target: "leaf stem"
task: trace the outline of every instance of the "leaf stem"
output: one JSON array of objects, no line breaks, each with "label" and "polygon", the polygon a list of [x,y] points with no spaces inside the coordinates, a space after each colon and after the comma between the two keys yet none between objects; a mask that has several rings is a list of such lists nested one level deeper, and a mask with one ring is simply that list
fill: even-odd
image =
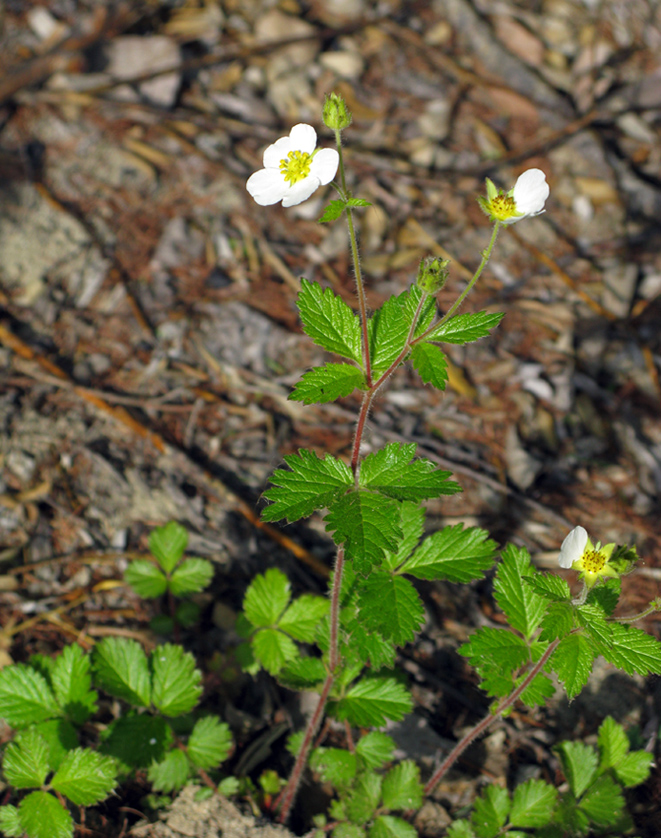
[{"label": "leaf stem", "polygon": [[651,602],[648,608],[635,615],[626,617],[619,617],[613,618],[613,622],[629,624],[640,620],[651,614],[661,610],[661,597]]}]

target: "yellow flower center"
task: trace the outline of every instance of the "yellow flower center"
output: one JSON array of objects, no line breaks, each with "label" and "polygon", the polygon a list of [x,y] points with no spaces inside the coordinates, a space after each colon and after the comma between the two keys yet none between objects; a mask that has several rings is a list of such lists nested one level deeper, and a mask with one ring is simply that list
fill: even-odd
[{"label": "yellow flower center", "polygon": [[517,214],[515,201],[514,201],[513,197],[505,195],[498,195],[489,202],[489,208],[493,217],[501,221],[508,220]]},{"label": "yellow flower center", "polygon": [[601,550],[585,550],[581,560],[583,570],[588,573],[595,574],[601,572],[606,562],[606,557]]},{"label": "yellow flower center", "polygon": [[299,151],[290,151],[286,157],[280,161],[280,170],[284,176],[285,181],[292,185],[308,176],[310,172],[310,167],[312,160],[312,155],[308,153]]}]

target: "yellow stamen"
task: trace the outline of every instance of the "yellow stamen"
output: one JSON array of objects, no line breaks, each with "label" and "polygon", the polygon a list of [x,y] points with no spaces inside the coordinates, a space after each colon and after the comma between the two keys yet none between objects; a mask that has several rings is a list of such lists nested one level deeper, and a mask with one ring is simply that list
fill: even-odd
[{"label": "yellow stamen", "polygon": [[592,550],[590,551],[586,549],[583,554],[582,559],[583,570],[589,573],[599,573],[603,568],[606,563],[606,558],[602,551]]},{"label": "yellow stamen", "polygon": [[516,204],[513,197],[505,195],[497,195],[488,203],[488,207],[493,217],[500,221],[505,221],[517,215]]},{"label": "yellow stamen", "polygon": [[312,160],[312,155],[308,153],[299,151],[290,151],[286,157],[280,161],[280,171],[283,173],[285,181],[292,185],[308,176],[310,172],[310,167]]}]

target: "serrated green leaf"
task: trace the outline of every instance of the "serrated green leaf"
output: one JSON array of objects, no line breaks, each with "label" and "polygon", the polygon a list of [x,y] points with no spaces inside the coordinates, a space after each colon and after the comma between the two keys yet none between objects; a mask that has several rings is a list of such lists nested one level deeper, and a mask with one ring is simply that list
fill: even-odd
[{"label": "serrated green leaf", "polygon": [[381,768],[383,765],[391,760],[395,747],[394,740],[386,734],[376,731],[371,731],[363,736],[356,744],[356,753],[368,768]]},{"label": "serrated green leaf", "polygon": [[226,760],[233,748],[233,738],[228,725],[215,716],[207,716],[197,720],[189,738],[187,748],[188,756],[194,765],[205,770],[213,769]]},{"label": "serrated green leaf", "polygon": [[424,531],[425,510],[419,503],[406,501],[400,504],[400,523],[403,535],[402,539],[399,541],[397,551],[393,553],[387,551],[385,557],[385,564],[389,569],[394,570],[398,568],[412,552],[417,545]]},{"label": "serrated green leaf", "polygon": [[661,643],[651,635],[630,625],[614,622],[610,623],[611,633],[608,644],[599,644],[599,653],[608,661],[631,675],[635,673],[645,676],[649,674],[661,674]]},{"label": "serrated green leaf", "polygon": [[399,721],[412,709],[412,702],[409,694],[403,685],[393,678],[376,676],[363,678],[351,687],[341,699],[335,703],[335,715],[340,721],[347,720],[353,725],[361,727],[379,727],[385,725],[388,720]]},{"label": "serrated green leaf", "polygon": [[395,664],[396,650],[395,644],[385,638],[379,633],[374,631],[368,632],[364,626],[357,624],[351,629],[351,644],[360,656],[363,664],[369,664],[372,669],[376,671],[382,668],[393,668]]},{"label": "serrated green leaf", "polygon": [[185,552],[188,542],[188,532],[184,527],[175,521],[170,521],[165,525],[154,529],[149,535],[149,547],[151,552],[155,557],[166,574],[170,574]]},{"label": "serrated green leaf", "polygon": [[108,797],[116,785],[116,778],[117,768],[113,759],[86,748],[79,748],[67,754],[51,781],[52,788],[59,792],[77,805],[86,806],[95,804]]},{"label": "serrated green leaf", "polygon": [[574,634],[563,638],[551,657],[549,665],[556,673],[563,684],[570,700],[576,696],[586,684],[592,669],[595,654],[587,638],[581,634]]},{"label": "serrated green leaf", "polygon": [[146,654],[138,642],[130,639],[110,637],[102,639],[95,647],[93,653],[93,667],[96,683],[107,692],[136,706],[149,706],[151,695],[149,669]]},{"label": "serrated green leaf", "polygon": [[164,716],[175,717],[190,712],[196,705],[202,693],[201,673],[195,666],[195,660],[192,654],[185,652],[181,646],[173,644],[165,644],[156,648],[151,655],[152,679],[152,703]]},{"label": "serrated green leaf", "polygon": [[602,827],[613,826],[622,816],[625,802],[620,789],[614,781],[607,775],[602,775],[586,792],[579,804],[580,809],[588,815],[592,824]]},{"label": "serrated green leaf", "polygon": [[423,789],[420,779],[420,769],[412,760],[405,760],[392,768],[385,776],[382,783],[382,803],[388,810],[402,810],[417,809],[422,805]]},{"label": "serrated green leaf", "polygon": [[323,290],[318,283],[302,279],[300,292],[296,298],[304,331],[317,345],[329,351],[362,364],[362,345],[360,321],[347,304],[329,289]]},{"label": "serrated green leaf", "polygon": [[251,642],[252,649],[255,657],[267,671],[276,676],[287,662],[296,658],[299,654],[297,645],[286,635],[277,629],[268,628],[259,630],[254,636]]},{"label": "serrated green leaf", "polygon": [[[402,305],[406,322],[410,326],[420,303],[423,291],[414,283],[408,290],[398,297]],[[437,304],[434,295],[427,295],[422,305],[413,337],[417,337],[425,331],[432,323],[437,311]]]},{"label": "serrated green leaf", "polygon": [[607,622],[601,608],[592,604],[586,604],[577,608],[575,612],[580,625],[587,629],[587,634],[599,644],[610,645],[612,634],[612,630],[611,623]]},{"label": "serrated green leaf", "polygon": [[225,778],[219,782],[217,787],[220,794],[228,797],[232,797],[238,793],[241,787],[240,781],[236,778],[231,776]]},{"label": "serrated green leaf", "polygon": [[78,724],[83,724],[97,709],[98,694],[91,689],[91,658],[78,645],[74,644],[64,648],[60,656],[56,659],[51,678],[53,690],[60,706],[69,718]]},{"label": "serrated green leaf", "polygon": [[520,637],[509,630],[486,627],[480,629],[471,636],[470,641],[459,648],[459,653],[467,657],[483,680],[480,686],[490,695],[500,697],[508,694],[513,689],[513,671],[529,661],[531,657],[526,642]]},{"label": "serrated green leaf", "polygon": [[367,574],[372,566],[381,560],[385,551],[393,551],[397,549],[398,541],[402,534],[400,523],[400,514],[398,504],[394,501],[366,490],[358,490],[346,495],[333,504],[325,518],[326,530],[333,533],[333,538],[336,543],[344,543],[347,558],[353,561],[354,568],[358,573]]},{"label": "serrated green leaf", "polygon": [[358,198],[351,198],[345,203],[349,207],[365,207],[372,206],[372,203],[364,199]]},{"label": "serrated green leaf", "polygon": [[10,805],[0,806],[0,831],[8,838],[20,838],[24,833],[24,829],[20,822],[18,809]]},{"label": "serrated green leaf", "polygon": [[555,574],[538,572],[524,577],[525,584],[529,586],[535,593],[545,597],[546,599],[557,602],[567,601],[571,601],[571,592],[569,586],[565,580]]},{"label": "serrated green leaf", "polygon": [[47,743],[49,753],[48,760],[49,767],[53,770],[57,769],[68,752],[76,748],[79,744],[76,730],[70,721],[63,719],[53,719],[34,725],[31,729],[35,730]]},{"label": "serrated green leaf", "polygon": [[[364,829],[356,824],[345,821],[339,824],[332,830],[332,838],[366,838],[366,833]],[[334,803],[338,805],[339,801],[331,801],[331,809]],[[329,809],[329,815],[334,818],[334,813]]]},{"label": "serrated green leaf", "polygon": [[599,766],[602,771],[616,766],[629,751],[629,742],[622,726],[615,721],[612,717],[607,716],[599,727],[598,736],[598,746],[600,755]]},{"label": "serrated green leaf", "polygon": [[513,794],[511,810],[509,816],[510,825],[523,828],[536,828],[545,826],[551,821],[558,794],[556,789],[544,781],[536,779],[532,779],[523,783],[516,788]]},{"label": "serrated green leaf", "polygon": [[650,775],[652,765],[654,761],[653,755],[645,751],[639,750],[626,754],[614,768],[614,771],[617,778],[624,787],[633,787],[645,782]]},{"label": "serrated green leaf", "polygon": [[410,328],[410,323],[407,319],[403,303],[405,301],[400,297],[389,297],[368,321],[368,336],[369,340],[372,372],[375,379],[381,376],[392,364],[403,351]]},{"label": "serrated green leaf", "polygon": [[61,715],[53,694],[45,678],[30,666],[23,664],[15,664],[7,667],[0,671],[0,716],[10,725],[15,728],[19,728]]},{"label": "serrated green leaf", "polygon": [[448,827],[447,838],[476,838],[475,834],[468,820],[463,819],[461,820],[455,821]]},{"label": "serrated green leaf", "polygon": [[412,825],[400,818],[389,815],[378,815],[370,827],[368,833],[368,838],[417,838],[418,833]]},{"label": "serrated green leaf", "polygon": [[156,598],[163,595],[167,589],[167,578],[161,569],[152,561],[139,559],[130,562],[124,574],[124,580],[141,598]]},{"label": "serrated green leaf", "polygon": [[180,749],[172,749],[162,761],[151,765],[147,777],[156,791],[167,792],[177,791],[183,787],[191,774],[191,766],[185,754]]},{"label": "serrated green leaf", "polygon": [[190,558],[183,561],[175,570],[169,580],[169,587],[173,595],[182,596],[202,591],[209,585],[213,577],[214,570],[211,562],[202,558]]},{"label": "serrated green leaf", "polygon": [[333,748],[315,748],[310,759],[310,766],[312,770],[320,774],[325,781],[330,783],[337,788],[346,788],[355,778],[357,770],[357,758],[355,754],[343,749]]},{"label": "serrated green leaf", "polygon": [[618,578],[609,578],[604,580],[598,585],[592,588],[589,593],[587,599],[588,604],[598,605],[607,617],[612,615],[618,603],[621,590],[621,580]]},{"label": "serrated green leaf", "polygon": [[364,824],[371,819],[379,802],[382,778],[371,772],[366,772],[356,782],[353,792],[346,800],[346,810],[349,820],[358,825]]},{"label": "serrated green leaf", "polygon": [[445,391],[448,378],[448,368],[446,356],[439,347],[427,342],[414,343],[411,353],[411,362],[425,384],[430,384],[441,391]]},{"label": "serrated green leaf", "polygon": [[288,579],[282,572],[274,568],[270,568],[263,574],[256,576],[246,592],[243,604],[244,614],[255,628],[275,626],[290,602],[291,595],[291,587]]},{"label": "serrated green leaf", "polygon": [[365,377],[363,371],[354,366],[349,364],[328,363],[322,367],[317,367],[305,373],[288,396],[290,400],[299,401],[305,404],[320,403],[326,403],[349,395],[356,389],[366,389]]},{"label": "serrated green leaf", "polygon": [[423,604],[416,590],[408,580],[385,571],[373,571],[361,584],[358,602],[360,619],[368,631],[375,630],[398,645],[402,645],[413,640],[424,621],[425,616]]},{"label": "serrated green leaf", "polygon": [[73,838],[73,820],[71,815],[53,795],[43,791],[34,791],[21,801],[19,808],[19,821],[24,831],[28,834],[29,838]]},{"label": "serrated green leaf", "polygon": [[483,577],[484,573],[493,565],[496,545],[488,536],[487,531],[474,527],[464,529],[463,524],[456,524],[434,533],[425,539],[420,546],[402,566],[399,570],[420,579],[444,579],[454,582],[466,582]]},{"label": "serrated green leaf", "polygon": [[147,768],[154,761],[159,761],[163,759],[167,750],[172,743],[172,732],[163,717],[146,714],[131,714],[121,717],[111,723],[103,735],[99,750],[117,760],[126,774],[130,768]]},{"label": "serrated green leaf", "polygon": [[49,687],[52,687],[52,682],[51,680],[52,672],[55,666],[55,658],[38,653],[31,655],[27,663],[34,670],[43,676]]},{"label": "serrated green leaf", "polygon": [[387,444],[384,448],[365,457],[360,468],[359,483],[361,487],[374,490],[398,500],[409,501],[419,501],[443,495],[450,495],[461,491],[461,487],[453,481],[448,480],[452,472],[440,470],[431,460],[421,459],[413,460],[417,447],[415,443],[403,444],[395,442]]},{"label": "serrated green leaf", "polygon": [[509,813],[511,804],[507,790],[496,786],[492,785],[486,788],[482,794],[475,802],[471,818],[471,822],[477,838],[495,838],[505,824]]},{"label": "serrated green leaf", "polygon": [[293,638],[300,641],[310,643],[314,642],[319,624],[329,612],[330,606],[329,600],[324,597],[308,594],[304,594],[291,603],[278,622],[278,627]]},{"label": "serrated green leaf", "polygon": [[567,741],[559,744],[556,749],[560,757],[564,773],[569,783],[572,793],[576,798],[580,798],[596,777],[598,758],[596,751],[591,747],[581,742],[573,742]]},{"label": "serrated green leaf", "polygon": [[322,460],[313,452],[301,448],[297,454],[284,457],[285,461],[291,470],[278,469],[270,476],[274,487],[264,493],[264,497],[273,503],[262,511],[262,520],[273,521],[285,518],[291,522],[311,515],[315,510],[327,507],[344,494],[353,484],[352,472],[345,463],[327,454]]},{"label": "serrated green leaf", "polygon": [[299,690],[309,690],[314,688],[323,682],[326,676],[326,668],[323,662],[320,658],[305,657],[298,657],[289,661],[278,673],[278,682],[290,689]]},{"label": "serrated green leaf", "polygon": [[575,612],[573,606],[567,602],[552,602],[548,604],[547,612],[540,623],[542,630],[538,638],[543,641],[552,641],[558,638],[564,637],[570,633],[575,626]]},{"label": "serrated green leaf", "polygon": [[455,344],[463,344],[477,340],[489,335],[490,331],[498,325],[504,316],[504,313],[491,313],[482,311],[473,313],[466,313],[452,317],[437,327],[427,336],[427,340]]},{"label": "serrated green leaf", "polygon": [[511,626],[529,639],[538,627],[545,613],[547,605],[546,599],[533,591],[524,581],[525,576],[534,574],[528,551],[510,544],[503,552],[494,583],[495,599],[507,617]]},{"label": "serrated green leaf", "polygon": [[[528,707],[545,706],[547,702],[555,693],[555,687],[552,681],[546,675],[538,674],[520,696],[520,700]],[[526,676],[524,674],[515,682],[517,686]]]},{"label": "serrated green leaf", "polygon": [[33,727],[18,734],[15,740],[6,746],[2,765],[4,774],[8,782],[17,789],[33,788],[42,786],[49,771],[49,750],[47,742],[38,734]]},{"label": "serrated green leaf", "polygon": [[346,204],[344,200],[337,199],[331,201],[326,207],[319,220],[320,223],[327,223],[338,219],[344,211]]}]

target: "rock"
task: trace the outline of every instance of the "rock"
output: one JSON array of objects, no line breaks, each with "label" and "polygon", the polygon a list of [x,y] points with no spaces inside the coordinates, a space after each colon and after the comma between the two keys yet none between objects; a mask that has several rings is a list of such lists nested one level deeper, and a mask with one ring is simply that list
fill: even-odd
[{"label": "rock", "polygon": [[[180,62],[180,50],[174,40],[162,35],[143,36],[127,35],[114,38],[106,47],[108,62],[107,72],[117,80],[128,80],[141,75],[176,67]],[[140,94],[163,108],[169,108],[174,105],[180,84],[180,73],[176,71],[139,83],[138,87]]]}]

